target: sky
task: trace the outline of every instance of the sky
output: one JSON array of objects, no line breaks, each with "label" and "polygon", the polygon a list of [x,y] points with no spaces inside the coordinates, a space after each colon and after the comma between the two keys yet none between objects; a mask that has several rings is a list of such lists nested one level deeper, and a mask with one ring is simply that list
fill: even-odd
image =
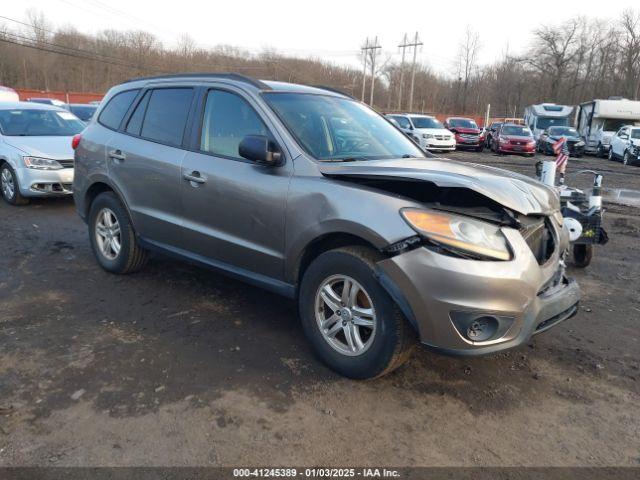
[{"label": "sky", "polygon": [[[640,0],[618,0],[612,4],[597,0],[553,0],[511,1],[455,0],[451,1],[407,0],[402,2],[371,0],[323,0],[319,2],[283,0],[198,1],[194,0],[167,1],[129,0],[5,0],[0,7],[0,15],[25,22],[27,8],[32,8],[43,13],[55,27],[72,25],[84,34],[106,29],[128,30],[139,29],[153,33],[168,47],[174,47],[180,35],[186,33],[201,47],[223,44],[240,47],[256,54],[268,48],[290,56],[312,56],[336,63],[357,66],[361,64],[359,52],[367,37],[371,39],[377,36],[382,49],[380,59],[400,59],[399,45],[405,33],[413,35],[417,32],[424,45],[418,51],[418,61],[428,64],[437,73],[450,74],[454,72],[455,57],[467,25],[479,33],[481,45],[478,63],[487,64],[502,56],[505,51],[516,53],[522,51],[531,39],[531,32],[540,25],[558,23],[579,15],[604,19],[617,19],[625,8],[640,8]],[[0,25],[17,26],[10,21],[0,18]]]}]

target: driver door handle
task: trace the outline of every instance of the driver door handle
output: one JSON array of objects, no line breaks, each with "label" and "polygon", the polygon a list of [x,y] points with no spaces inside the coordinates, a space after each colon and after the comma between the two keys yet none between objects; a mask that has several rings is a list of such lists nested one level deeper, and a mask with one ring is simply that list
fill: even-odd
[{"label": "driver door handle", "polygon": [[202,176],[201,176],[200,172],[196,171],[191,171],[193,172],[183,174],[183,178],[188,181],[193,183],[202,184],[206,183],[206,178]]}]

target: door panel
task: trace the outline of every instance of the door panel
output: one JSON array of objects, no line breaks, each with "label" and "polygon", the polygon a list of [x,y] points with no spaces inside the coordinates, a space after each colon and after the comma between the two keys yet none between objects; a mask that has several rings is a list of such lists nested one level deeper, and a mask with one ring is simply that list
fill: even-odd
[{"label": "door panel", "polygon": [[194,175],[202,179],[203,183],[197,183],[183,178],[182,183],[185,237],[187,241],[186,249],[199,255],[224,262],[257,273],[279,279],[283,276],[284,225],[286,202],[290,173],[287,167],[269,167],[200,153],[188,152],[181,167],[183,175]]},{"label": "door panel", "polygon": [[238,157],[238,145],[244,136],[252,134],[264,135],[273,139],[267,125],[247,98],[231,91],[212,89],[206,93],[202,117],[202,125],[198,125],[198,152],[188,152],[184,159],[181,171],[184,234],[188,250],[199,255],[277,279],[282,279],[284,274],[284,263],[283,258],[286,198],[292,169],[290,161],[279,167],[262,166]]},{"label": "door panel", "polygon": [[183,150],[119,133],[116,133],[107,146],[107,162],[110,176],[124,196],[130,211],[136,232],[146,238],[171,245],[179,246],[181,215],[181,189],[180,170],[185,154]]}]

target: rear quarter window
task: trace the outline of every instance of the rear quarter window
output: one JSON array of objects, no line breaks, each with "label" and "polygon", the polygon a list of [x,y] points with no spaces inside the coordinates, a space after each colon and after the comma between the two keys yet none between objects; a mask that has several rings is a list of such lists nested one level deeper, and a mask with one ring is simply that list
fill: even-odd
[{"label": "rear quarter window", "polygon": [[103,125],[114,130],[118,129],[125,115],[139,91],[138,89],[121,92],[113,96],[109,101],[100,114],[98,121]]}]

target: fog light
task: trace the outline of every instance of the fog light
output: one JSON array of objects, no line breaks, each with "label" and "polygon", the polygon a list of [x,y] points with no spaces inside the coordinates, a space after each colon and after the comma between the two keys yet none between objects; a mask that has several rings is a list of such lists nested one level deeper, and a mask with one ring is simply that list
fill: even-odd
[{"label": "fog light", "polygon": [[457,311],[451,311],[450,317],[454,326],[461,336],[468,342],[479,343],[497,340],[505,336],[516,318],[513,317],[488,315],[483,312],[475,312],[469,311],[465,312]]},{"label": "fog light", "polygon": [[494,336],[498,328],[498,320],[494,317],[484,316],[476,319],[467,327],[466,335],[469,340],[478,342],[485,341]]}]

